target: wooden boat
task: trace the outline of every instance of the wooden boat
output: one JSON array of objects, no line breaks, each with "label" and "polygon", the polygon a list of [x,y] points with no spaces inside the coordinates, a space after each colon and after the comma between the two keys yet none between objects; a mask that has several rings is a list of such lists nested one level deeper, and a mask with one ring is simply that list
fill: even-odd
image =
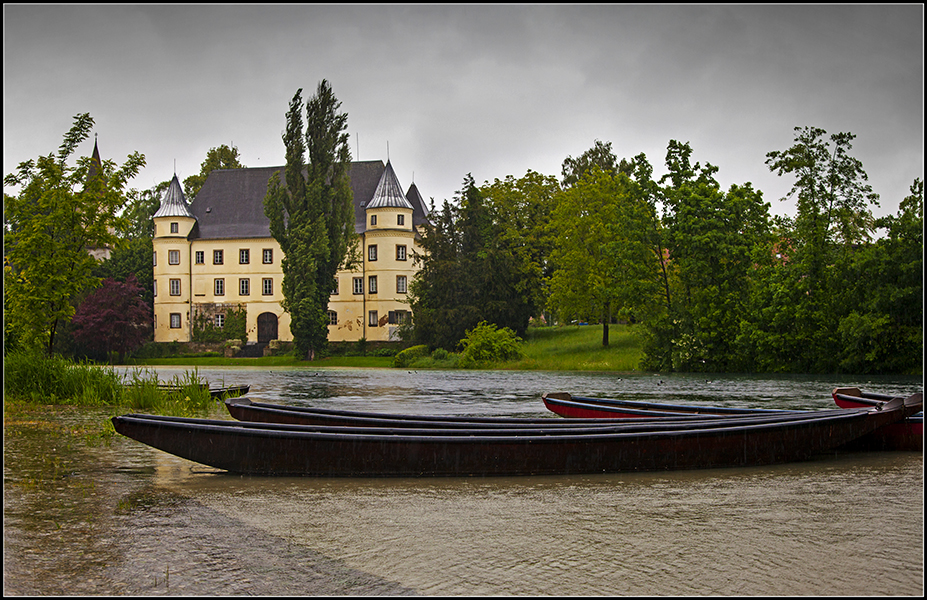
[{"label": "wooden boat", "polygon": [[696,415],[740,415],[770,413],[795,412],[777,409],[718,407],[683,405],[614,399],[575,397],[566,392],[544,393],[542,399],[547,409],[563,417],[593,419],[597,418],[620,419],[628,419],[648,417]]},{"label": "wooden boat", "polygon": [[[923,412],[911,416],[898,423],[888,425],[851,444],[851,449],[868,450],[887,450],[924,451]],[[890,401],[896,397],[890,395],[868,392],[864,392],[854,387],[837,388],[833,391],[832,396],[836,404],[843,408],[871,407],[878,406]]]},{"label": "wooden boat", "polygon": [[[642,402],[625,400],[573,397],[566,393],[553,393],[542,396],[546,407],[558,415],[569,418],[627,419],[690,414],[708,415],[719,414],[752,414],[766,412],[788,412],[773,409],[736,408],[680,405]],[[923,413],[910,417],[865,436],[842,448],[842,450],[890,450],[923,451]],[[889,395],[861,392],[856,388],[838,388],[832,393],[837,405],[843,408],[853,408],[878,407],[895,398]]]},{"label": "wooden boat", "polygon": [[240,385],[217,388],[209,388],[209,391],[212,398],[219,399],[244,396],[250,391],[250,385],[244,384],[246,385]]},{"label": "wooden boat", "polygon": [[669,422],[661,420],[568,428],[533,427],[525,428],[407,428],[310,426],[139,415],[113,416],[115,431],[151,446],[192,461],[237,473],[271,475],[386,477],[391,476],[468,476],[588,473],[707,468],[758,465],[809,459],[921,410],[921,400],[896,399],[879,408],[762,415],[736,415]]},{"label": "wooden boat", "polygon": [[[200,384],[199,389],[208,390],[212,398],[217,399],[244,396],[250,391],[250,385],[240,385],[212,388],[207,384]],[[185,386],[174,385],[170,384],[159,384],[159,390],[166,392],[172,392],[182,390]]]},{"label": "wooden boat", "polygon": [[564,420],[553,417],[531,418],[507,417],[477,417],[430,415],[417,415],[365,412],[296,406],[287,406],[255,402],[247,398],[235,398],[226,400],[225,404],[231,416],[240,421],[304,425],[320,425],[366,427],[376,426],[393,427],[428,427],[461,428],[483,427],[492,428],[515,427],[554,427],[607,424],[612,420],[604,419],[578,419]]}]

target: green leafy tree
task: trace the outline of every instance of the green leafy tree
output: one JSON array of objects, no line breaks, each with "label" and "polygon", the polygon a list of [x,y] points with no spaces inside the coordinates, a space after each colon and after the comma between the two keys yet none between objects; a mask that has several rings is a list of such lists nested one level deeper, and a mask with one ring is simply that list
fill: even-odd
[{"label": "green leafy tree", "polygon": [[592,172],[596,168],[610,174],[614,174],[619,172],[630,175],[634,168],[632,163],[623,159],[619,162],[617,158],[613,153],[611,142],[603,142],[595,139],[594,146],[576,158],[569,156],[562,162],[562,183],[564,187],[569,187],[574,185],[585,175]]},{"label": "green leafy tree", "polygon": [[119,232],[120,236],[129,239],[152,239],[154,235],[154,223],[152,217],[159,207],[162,198],[165,192],[169,187],[171,181],[164,181],[149,189],[139,191],[132,188],[127,194],[128,202],[122,213],[124,228]]},{"label": "green leafy tree", "polygon": [[17,327],[20,339],[26,347],[43,347],[49,355],[53,352],[56,332],[60,324],[70,320],[75,311],[74,304],[82,295],[100,284],[92,272],[96,262],[87,249],[112,246],[123,222],[117,214],[126,202],[125,185],[145,164],[144,156],[137,153],[130,155],[124,165],[117,169],[112,161],[99,162],[90,158],[79,158],[76,167],[66,164],[79,143],[87,139],[94,122],[88,113],[78,114],[57,153],[20,163],[17,173],[6,175],[3,183],[8,187],[21,187],[17,195],[4,194],[5,250],[4,277],[7,319]]},{"label": "green leafy tree", "polygon": [[837,270],[845,274],[843,287],[833,289],[840,316],[838,334],[841,345],[837,356],[839,370],[857,373],[875,373],[884,372],[917,373],[923,370],[923,180],[917,179],[911,187],[911,194],[901,201],[898,213],[878,220],[875,225],[886,230],[886,235],[873,243],[861,245],[836,265]]},{"label": "green leafy tree", "polygon": [[732,186],[728,192],[722,191],[714,176],[718,169],[712,165],[692,164],[690,144],[670,140],[666,163],[670,172],[660,180],[669,184],[664,188],[665,209],[664,222],[673,290],[666,319],[649,323],[649,329],[659,343],[647,345],[645,363],[652,368],[692,371],[725,371],[742,369],[749,357],[737,343],[743,321],[749,318],[757,248],[768,248],[771,239],[769,235],[768,205],[762,201],[762,195],[749,184]]},{"label": "green leafy tree", "polygon": [[217,147],[210,148],[207,152],[205,160],[201,164],[200,172],[184,179],[184,189],[188,200],[192,203],[211,172],[218,169],[237,169],[246,167],[240,162],[238,148],[234,146],[222,145]]},{"label": "green leafy tree", "polygon": [[270,221],[271,234],[280,243],[283,254],[283,307],[291,316],[291,328],[297,350],[310,360],[327,346],[328,326],[327,306],[337,272],[342,265],[349,267],[357,242],[354,226],[353,196],[349,179],[350,155],[346,130],[347,113],[337,113],[341,103],[336,99],[328,82],[324,80],[319,83],[317,93],[305,104],[306,120],[305,135],[301,113],[303,108],[302,89],[297,91],[290,103],[283,140],[286,148],[286,164],[283,182],[277,177],[270,178],[263,208]]},{"label": "green leafy tree", "polygon": [[839,368],[837,358],[840,352],[839,324],[844,310],[836,300],[835,290],[845,286],[846,268],[856,247],[870,241],[874,223],[869,206],[878,204],[878,195],[873,193],[860,161],[849,155],[854,137],[851,133],[837,133],[825,138],[826,132],[818,128],[797,126],[794,144],[788,150],[768,152],[766,163],[771,171],[781,176],[793,176],[795,180],[787,198],[795,198],[797,210],[795,218],[779,221],[780,253],[784,258],[767,280],[771,288],[767,292],[766,319],[757,323],[751,335],[757,348],[757,354],[769,369],[803,372],[832,372]]},{"label": "green leafy tree", "polygon": [[652,286],[656,279],[657,262],[649,243],[653,214],[641,191],[625,173],[608,172],[596,167],[559,194],[557,206],[551,217],[551,229],[556,233],[550,260],[556,266],[549,282],[551,295],[549,301],[562,321],[593,318],[603,324],[603,347],[609,344],[608,329],[614,316],[631,317],[642,299],[652,295]]}]

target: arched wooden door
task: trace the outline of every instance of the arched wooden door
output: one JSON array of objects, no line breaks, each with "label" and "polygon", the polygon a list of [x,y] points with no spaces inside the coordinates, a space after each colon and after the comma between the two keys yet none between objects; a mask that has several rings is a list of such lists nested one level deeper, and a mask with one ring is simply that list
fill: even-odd
[{"label": "arched wooden door", "polygon": [[266,312],[259,315],[257,319],[258,339],[257,338],[258,343],[265,343],[278,338],[278,320],[276,315],[270,312]]}]

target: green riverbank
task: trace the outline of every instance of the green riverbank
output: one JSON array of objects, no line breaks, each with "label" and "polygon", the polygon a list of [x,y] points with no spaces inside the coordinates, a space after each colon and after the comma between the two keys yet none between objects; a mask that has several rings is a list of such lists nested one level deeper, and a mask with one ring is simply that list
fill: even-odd
[{"label": "green riverbank", "polygon": [[[602,325],[576,326],[530,328],[524,340],[522,359],[498,363],[487,367],[493,369],[524,370],[626,371],[637,371],[643,353],[640,340],[634,326],[612,324],[609,328],[609,347],[602,346]],[[393,357],[373,356],[334,356],[312,361],[300,360],[292,355],[255,358],[185,357],[131,360],[127,363],[132,366],[160,365],[169,366],[291,366],[369,368],[390,368],[393,363]],[[453,361],[436,359],[416,364],[414,368],[453,368]]]}]

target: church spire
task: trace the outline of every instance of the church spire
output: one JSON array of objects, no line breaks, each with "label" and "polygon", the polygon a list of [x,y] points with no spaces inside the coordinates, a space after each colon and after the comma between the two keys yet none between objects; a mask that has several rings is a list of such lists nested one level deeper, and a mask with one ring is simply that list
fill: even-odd
[{"label": "church spire", "polygon": [[97,135],[95,132],[94,150],[91,159],[91,164],[88,170],[87,180],[88,182],[99,173],[102,171],[102,162],[98,148]]}]

